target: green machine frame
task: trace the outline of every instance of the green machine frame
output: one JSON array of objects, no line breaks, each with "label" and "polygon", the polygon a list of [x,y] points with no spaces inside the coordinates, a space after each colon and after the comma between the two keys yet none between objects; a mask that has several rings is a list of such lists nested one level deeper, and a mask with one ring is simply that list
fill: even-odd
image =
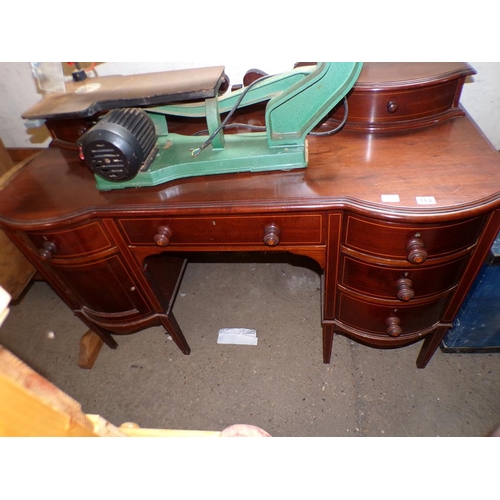
[{"label": "green machine frame", "polygon": [[[96,175],[97,189],[106,190],[152,186],[187,177],[242,172],[259,172],[273,170],[289,170],[308,167],[306,135],[345,97],[356,81],[362,68],[362,62],[341,62],[329,63],[323,62],[312,66],[303,66],[286,73],[263,77],[242,89],[196,103],[170,104],[162,106],[145,108],[155,125],[158,137],[155,150],[156,156],[148,166],[140,169],[134,178],[124,181],[112,182]],[[265,111],[266,131],[229,134],[224,134],[224,127],[233,110],[268,100]],[[190,118],[206,117],[208,134],[191,136],[169,133],[167,119],[168,115]],[[220,118],[227,113],[225,121]]]}]

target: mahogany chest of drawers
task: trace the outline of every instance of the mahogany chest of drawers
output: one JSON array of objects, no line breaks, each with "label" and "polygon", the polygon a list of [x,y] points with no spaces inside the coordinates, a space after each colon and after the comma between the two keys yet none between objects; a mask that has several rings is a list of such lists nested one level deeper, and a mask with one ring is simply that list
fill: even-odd
[{"label": "mahogany chest of drawers", "polygon": [[[393,348],[424,341],[416,366],[425,367],[453,321],[500,228],[500,156],[458,104],[464,79],[475,72],[467,65],[451,63],[367,64],[348,99],[350,112],[346,127],[332,137],[308,137],[309,167],[300,170],[259,174],[242,173],[185,179],[150,188],[100,192],[95,186],[95,179],[67,141],[78,136],[78,122],[48,124],[56,137],[51,147],[16,173],[3,188],[0,199],[0,225],[71,309],[110,347],[116,347],[114,335],[136,332],[153,325],[164,325],[184,354],[189,354],[189,332],[184,332],[172,313],[172,304],[190,252],[292,252],[316,260],[323,273],[322,308],[318,305],[318,340],[322,327],[323,361],[329,363],[335,332],[376,348]],[[343,113],[341,106],[327,117],[320,129],[335,124]]]}]

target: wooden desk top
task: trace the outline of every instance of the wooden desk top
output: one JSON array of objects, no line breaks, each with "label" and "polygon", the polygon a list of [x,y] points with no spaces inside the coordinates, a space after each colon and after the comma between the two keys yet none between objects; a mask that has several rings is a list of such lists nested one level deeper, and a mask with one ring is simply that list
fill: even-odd
[{"label": "wooden desk top", "polygon": [[[52,225],[62,219],[76,221],[88,217],[97,211],[102,215],[151,214],[167,210],[169,215],[226,214],[251,213],[257,211],[280,211],[348,208],[361,213],[381,216],[389,220],[410,220],[414,221],[451,220],[482,213],[500,206],[500,156],[472,121],[466,115],[435,125],[403,132],[389,132],[374,134],[343,131],[331,137],[309,137],[309,166],[305,169],[283,172],[229,174],[183,179],[151,188],[141,188],[101,192],[96,189],[93,174],[78,158],[77,152],[50,147],[33,161],[19,171],[3,189],[0,198],[0,222],[22,229]],[[419,205],[415,197],[435,197],[435,205]],[[381,195],[399,195],[400,202],[381,202]]]}]

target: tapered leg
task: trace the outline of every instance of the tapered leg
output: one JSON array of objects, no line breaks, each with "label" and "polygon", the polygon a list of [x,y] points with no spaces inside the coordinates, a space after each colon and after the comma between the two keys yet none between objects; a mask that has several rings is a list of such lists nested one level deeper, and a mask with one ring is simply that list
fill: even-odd
[{"label": "tapered leg", "polygon": [[191,350],[173,314],[169,312],[168,316],[162,316],[161,321],[162,325],[171,336],[174,341],[181,351],[185,354],[190,354]]},{"label": "tapered leg", "polygon": [[331,356],[333,344],[334,332],[334,325],[330,324],[323,324],[323,361],[325,364],[329,364],[331,360]]},{"label": "tapered leg", "polygon": [[439,327],[433,334],[428,335],[425,339],[422,347],[417,359],[416,364],[418,368],[425,368],[428,363],[439,346],[445,335],[449,329],[451,325]]}]

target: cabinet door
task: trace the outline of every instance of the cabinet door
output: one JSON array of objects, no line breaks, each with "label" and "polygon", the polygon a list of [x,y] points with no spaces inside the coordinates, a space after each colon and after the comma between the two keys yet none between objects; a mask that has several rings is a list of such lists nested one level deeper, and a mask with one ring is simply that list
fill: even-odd
[{"label": "cabinet door", "polygon": [[55,277],[66,289],[69,295],[74,296],[80,307],[89,318],[97,320],[113,321],[117,322],[147,314],[149,310],[148,306],[127,270],[119,255],[112,255],[96,261],[74,264],[67,263],[63,265],[53,262],[49,264],[52,273]]}]

